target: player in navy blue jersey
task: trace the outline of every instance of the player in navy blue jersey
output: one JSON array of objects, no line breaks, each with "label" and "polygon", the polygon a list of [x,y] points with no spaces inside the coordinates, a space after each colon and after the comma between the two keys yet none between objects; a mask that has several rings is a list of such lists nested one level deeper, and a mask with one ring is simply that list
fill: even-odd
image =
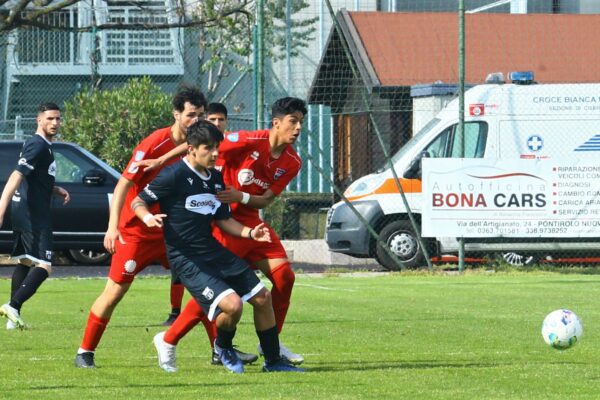
[{"label": "player in navy blue jersey", "polygon": [[[253,306],[255,328],[265,355],[264,371],[303,371],[280,357],[279,340],[272,306],[270,293],[244,261],[223,247],[212,235],[212,222],[231,235],[261,242],[270,242],[270,232],[262,223],[252,227],[245,226],[231,218],[228,204],[221,203],[215,195],[225,188],[221,174],[213,168],[218,155],[218,145],[223,139],[222,133],[213,125],[205,121],[198,121],[188,128],[187,136],[188,150],[185,158],[162,170],[159,174],[131,203],[132,211],[149,227],[162,227],[172,274],[181,280],[185,287],[201,306],[208,317],[216,322],[217,334],[214,348],[225,368],[235,373],[242,373],[244,369],[232,345],[237,325],[242,315],[243,301],[247,301]],[[159,365],[167,372],[176,372],[175,346],[164,342],[164,331],[155,336],[154,343],[158,352]],[[148,211],[148,206],[155,203],[160,205],[160,214],[153,214]]]},{"label": "player in navy blue jersey", "polygon": [[15,169],[9,177],[0,198],[0,227],[10,203],[11,207],[11,219],[15,240],[11,257],[18,262],[12,277],[10,302],[0,306],[0,315],[8,318],[7,329],[24,328],[25,324],[20,315],[21,306],[32,296],[51,273],[52,245],[52,232],[50,208],[52,194],[62,196],[65,205],[70,199],[69,193],[64,189],[55,185],[56,166],[51,143],[60,126],[61,116],[59,107],[53,103],[43,103],[38,108],[36,133],[24,143]]}]

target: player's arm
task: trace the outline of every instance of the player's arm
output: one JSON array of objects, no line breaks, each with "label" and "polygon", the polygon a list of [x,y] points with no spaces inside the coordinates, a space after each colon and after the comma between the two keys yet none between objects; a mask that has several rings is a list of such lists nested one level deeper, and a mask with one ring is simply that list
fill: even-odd
[{"label": "player's arm", "polygon": [[142,167],[144,172],[154,170],[161,167],[167,161],[176,157],[179,157],[187,152],[187,143],[183,143],[156,159],[150,159],[140,160],[134,164],[138,167]]},{"label": "player's arm", "polygon": [[277,196],[272,190],[268,189],[261,195],[251,195],[248,193],[240,191],[233,187],[228,185],[226,188],[218,193],[217,197],[221,202],[230,204],[231,203],[238,202],[253,208],[260,209],[264,208],[271,204]]},{"label": "player's arm", "polygon": [[166,214],[152,214],[148,209],[148,204],[142,199],[137,195],[136,198],[131,202],[131,207],[137,217],[144,222],[146,226],[151,227],[163,227],[163,220],[166,216]]},{"label": "player's arm", "polygon": [[20,172],[15,169],[10,176],[3,190],[2,194],[0,198],[0,227],[2,226],[4,219],[5,214],[9,204],[14,194],[18,188],[23,179],[24,175]]},{"label": "player's arm", "polygon": [[261,242],[271,242],[270,233],[267,227],[266,229],[264,222],[254,227],[248,227],[241,224],[236,220],[232,218],[227,219],[217,219],[216,222],[217,226],[225,232],[231,235],[250,239]]},{"label": "player's arm", "polygon": [[124,204],[127,193],[134,183],[135,182],[121,176],[118,181],[117,185],[115,187],[111,201],[108,227],[104,239],[104,245],[107,251],[114,255],[115,252],[115,245],[117,240],[124,242],[118,229],[118,224],[121,211]]}]

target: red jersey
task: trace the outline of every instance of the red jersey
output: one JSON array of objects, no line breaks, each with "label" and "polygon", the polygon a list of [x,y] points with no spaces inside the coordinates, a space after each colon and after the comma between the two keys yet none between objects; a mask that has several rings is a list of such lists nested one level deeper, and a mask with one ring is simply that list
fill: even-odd
[{"label": "red jersey", "polygon": [[[123,177],[133,182],[133,186],[128,191],[120,214],[118,227],[125,241],[162,240],[163,233],[161,228],[148,228],[135,214],[131,208],[130,205],[133,200],[160,172],[161,168],[146,172],[141,169],[134,167],[132,163],[147,159],[155,159],[167,153],[178,145],[172,140],[171,130],[170,126],[155,131],[145,138],[137,145],[129,162],[122,174]],[[149,207],[149,211],[154,214],[161,212],[157,202]],[[173,159],[166,161],[164,165],[168,165],[178,161],[177,156]]]},{"label": "red jersey", "polygon": [[[215,166],[222,171],[225,184],[230,185],[241,191],[254,195],[262,195],[268,188],[276,195],[280,194],[291,180],[297,175],[300,170],[302,162],[296,151],[289,144],[278,158],[273,158],[270,153],[269,130],[259,130],[257,131],[242,131],[226,133],[223,141],[219,147],[219,156]],[[231,204],[232,217],[244,224],[254,226],[260,222],[259,210],[240,203]]]}]

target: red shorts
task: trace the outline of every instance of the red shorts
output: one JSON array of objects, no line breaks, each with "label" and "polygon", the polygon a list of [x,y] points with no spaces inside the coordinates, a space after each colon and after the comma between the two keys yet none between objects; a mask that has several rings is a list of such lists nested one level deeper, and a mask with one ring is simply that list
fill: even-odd
[{"label": "red shorts", "polygon": [[164,241],[150,240],[151,241],[139,242],[127,241],[125,245],[118,241],[115,243],[116,251],[113,255],[108,277],[116,283],[131,283],[134,279],[135,275],[154,262],[158,262],[166,268],[169,268]]},{"label": "red shorts", "polygon": [[237,237],[227,234],[217,227],[213,227],[213,236],[225,247],[239,257],[248,262],[253,269],[257,269],[253,264],[258,261],[269,259],[287,258],[287,254],[278,237],[274,230],[269,225],[264,225],[270,230],[271,242],[258,242],[251,239]]}]

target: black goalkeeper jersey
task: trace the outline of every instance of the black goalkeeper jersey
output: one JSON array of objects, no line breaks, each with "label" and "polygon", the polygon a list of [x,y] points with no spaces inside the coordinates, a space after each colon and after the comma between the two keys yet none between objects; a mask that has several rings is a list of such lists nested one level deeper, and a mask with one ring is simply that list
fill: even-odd
[{"label": "black goalkeeper jersey", "polygon": [[51,215],[50,210],[56,172],[56,165],[52,149],[51,143],[41,136],[37,134],[26,140],[23,146],[15,169],[23,174],[24,178],[12,199],[11,206],[11,216],[13,229],[17,231],[33,231],[51,228]]},{"label": "black goalkeeper jersey", "polygon": [[169,259],[182,255],[190,258],[201,257],[208,260],[223,248],[212,235],[212,228],[211,224],[214,219],[230,219],[230,210],[228,204],[222,204],[216,197],[216,193],[225,188],[221,173],[213,169],[207,170],[210,176],[206,177],[199,174],[185,159],[163,169],[159,174],[138,196],[148,204],[158,202],[162,213],[167,215],[163,222],[164,236]]}]

